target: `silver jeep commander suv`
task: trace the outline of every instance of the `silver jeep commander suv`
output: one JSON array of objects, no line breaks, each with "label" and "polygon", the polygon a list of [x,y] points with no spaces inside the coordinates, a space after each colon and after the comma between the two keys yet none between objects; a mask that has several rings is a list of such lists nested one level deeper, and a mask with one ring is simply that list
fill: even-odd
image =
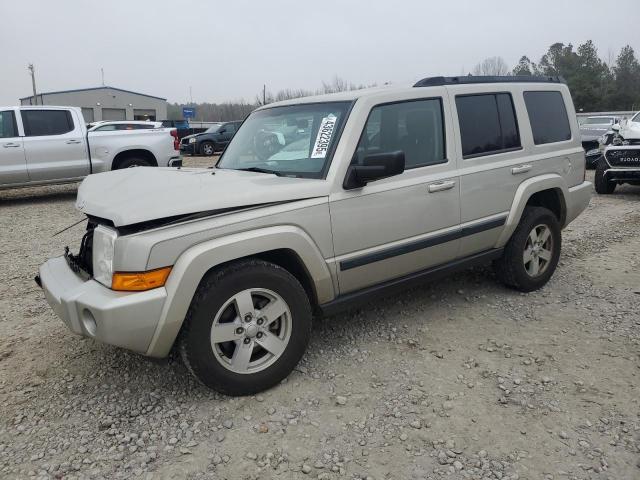
[{"label": "silver jeep commander suv", "polygon": [[255,110],[241,126],[214,169],[133,168],[89,176],[80,186],[76,206],[87,215],[88,224],[77,255],[68,252],[43,264],[37,279],[52,307],[74,333],[155,357],[166,356],[175,345],[191,372],[207,386],[230,395],[251,394],[273,386],[290,374],[309,343],[312,317],[385,294],[392,289],[477,264],[492,262],[498,278],[510,287],[527,292],[543,287],[557,267],[561,246],[561,230],[586,209],[592,185],[584,181],[585,159],[571,96],[562,78],[502,77],[436,78],[423,79],[411,87],[384,87],[274,103]]}]

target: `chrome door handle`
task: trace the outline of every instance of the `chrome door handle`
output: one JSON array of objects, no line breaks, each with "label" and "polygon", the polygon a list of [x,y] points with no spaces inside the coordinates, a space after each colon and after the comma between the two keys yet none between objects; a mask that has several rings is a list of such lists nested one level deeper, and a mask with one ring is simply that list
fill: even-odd
[{"label": "chrome door handle", "polygon": [[522,165],[520,166],[511,168],[511,172],[514,176],[515,175],[523,173],[526,173],[530,171],[532,167],[531,165]]},{"label": "chrome door handle", "polygon": [[16,148],[20,146],[19,144],[13,143],[6,143],[2,146],[5,148]]},{"label": "chrome door handle", "polygon": [[74,139],[66,141],[66,144],[79,144],[82,142],[79,140],[72,140]]},{"label": "chrome door handle", "polygon": [[455,182],[453,181],[441,181],[443,182],[438,182],[428,185],[428,190],[431,194],[432,193],[443,191],[451,189],[455,186]]}]

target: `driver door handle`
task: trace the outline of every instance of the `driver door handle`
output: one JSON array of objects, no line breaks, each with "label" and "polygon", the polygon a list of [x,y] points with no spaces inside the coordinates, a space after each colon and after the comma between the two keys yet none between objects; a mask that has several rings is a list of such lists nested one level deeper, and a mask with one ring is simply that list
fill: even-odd
[{"label": "driver door handle", "polygon": [[434,193],[448,190],[452,189],[455,185],[455,181],[443,181],[434,183],[428,185],[428,190],[430,193]]}]

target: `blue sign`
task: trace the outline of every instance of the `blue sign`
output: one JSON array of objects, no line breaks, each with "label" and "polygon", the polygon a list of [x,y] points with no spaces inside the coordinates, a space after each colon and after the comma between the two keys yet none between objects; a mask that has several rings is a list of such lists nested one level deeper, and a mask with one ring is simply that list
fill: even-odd
[{"label": "blue sign", "polygon": [[192,107],[183,107],[182,110],[183,118],[187,119],[191,118],[195,118],[196,113],[196,109]]}]

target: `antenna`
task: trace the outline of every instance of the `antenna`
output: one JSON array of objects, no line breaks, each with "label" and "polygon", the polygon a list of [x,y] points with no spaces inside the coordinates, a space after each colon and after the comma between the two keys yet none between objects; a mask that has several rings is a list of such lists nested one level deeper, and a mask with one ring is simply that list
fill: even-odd
[{"label": "antenna", "polygon": [[35,75],[35,71],[34,64],[30,63],[27,68],[30,73],[32,79],[33,97],[35,103],[37,106],[37,97],[36,88]]}]

